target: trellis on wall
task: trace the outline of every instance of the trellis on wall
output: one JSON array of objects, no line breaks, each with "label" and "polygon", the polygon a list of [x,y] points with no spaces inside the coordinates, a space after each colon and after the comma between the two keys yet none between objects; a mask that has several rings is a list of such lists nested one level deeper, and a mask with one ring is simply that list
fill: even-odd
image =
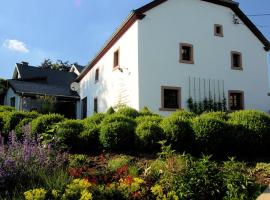
[{"label": "trellis on wall", "polygon": [[198,114],[209,111],[221,111],[226,112],[227,110],[227,100],[225,96],[224,81],[224,80],[213,79],[196,77],[189,77],[189,98],[187,101],[188,106],[191,112],[198,113]]}]

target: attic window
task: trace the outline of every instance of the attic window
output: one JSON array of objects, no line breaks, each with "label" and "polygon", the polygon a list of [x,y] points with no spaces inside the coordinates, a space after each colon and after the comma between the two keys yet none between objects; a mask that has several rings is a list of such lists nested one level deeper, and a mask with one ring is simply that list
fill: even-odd
[{"label": "attic window", "polygon": [[239,52],[232,51],[231,54],[231,68],[233,69],[240,70],[244,69],[242,67],[242,54]]},{"label": "attic window", "polygon": [[119,49],[115,51],[114,54],[113,67],[114,68],[119,67],[119,59],[120,53]]},{"label": "attic window", "polygon": [[180,46],[180,63],[193,64],[194,64],[193,53],[193,45],[184,43],[181,43]]},{"label": "attic window", "polygon": [[215,24],[214,27],[214,35],[219,37],[223,37],[224,36],[223,33],[223,26],[218,24]]}]

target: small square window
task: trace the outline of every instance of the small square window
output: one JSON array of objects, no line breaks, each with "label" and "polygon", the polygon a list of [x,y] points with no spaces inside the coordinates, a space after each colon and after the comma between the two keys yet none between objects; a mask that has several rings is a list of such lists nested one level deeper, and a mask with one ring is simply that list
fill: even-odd
[{"label": "small square window", "polygon": [[99,80],[99,69],[96,69],[95,72],[95,82],[98,82]]},{"label": "small square window", "polygon": [[98,111],[98,98],[94,98],[94,113],[97,113]]},{"label": "small square window", "polygon": [[244,92],[242,91],[229,91],[229,110],[232,111],[243,110],[244,108]]},{"label": "small square window", "polygon": [[161,89],[161,106],[160,110],[163,111],[173,111],[180,108],[181,106],[180,104],[181,88],[177,87],[166,87],[162,86]]},{"label": "small square window", "polygon": [[215,24],[214,27],[214,35],[216,36],[223,37],[224,36],[223,33],[223,26],[218,24]]},{"label": "small square window", "polygon": [[234,69],[238,70],[242,70],[242,54],[239,52],[231,52],[231,68]]},{"label": "small square window", "polygon": [[113,68],[119,67],[119,63],[120,53],[119,49],[115,51],[114,54]]},{"label": "small square window", "polygon": [[180,63],[194,64],[193,53],[193,45],[189,44],[187,44],[181,43],[180,46]]}]

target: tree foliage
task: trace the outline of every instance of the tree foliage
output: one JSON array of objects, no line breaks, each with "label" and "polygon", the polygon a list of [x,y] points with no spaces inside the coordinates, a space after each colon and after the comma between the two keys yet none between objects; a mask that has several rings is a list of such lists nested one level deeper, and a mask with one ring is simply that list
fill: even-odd
[{"label": "tree foliage", "polygon": [[69,61],[65,61],[65,62],[61,60],[56,60],[58,61],[54,62],[50,59],[46,59],[41,63],[40,67],[46,69],[50,69],[62,71],[69,71],[72,65]]}]

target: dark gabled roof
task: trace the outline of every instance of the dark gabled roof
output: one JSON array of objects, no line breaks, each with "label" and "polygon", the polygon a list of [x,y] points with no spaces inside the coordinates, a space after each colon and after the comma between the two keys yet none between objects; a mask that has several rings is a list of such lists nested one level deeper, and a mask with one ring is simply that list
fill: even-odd
[{"label": "dark gabled roof", "polygon": [[58,85],[65,85],[69,84],[75,80],[77,76],[75,73],[71,73],[67,71],[62,71],[50,69],[31,66],[19,63],[18,64],[17,62],[16,67],[20,76],[20,80],[25,80],[30,81],[33,79],[45,79],[47,84]]},{"label": "dark gabled roof", "polygon": [[78,99],[80,97],[79,96],[76,92],[72,92],[69,87],[69,85],[64,86],[54,85],[50,85],[48,84],[31,82],[18,80],[14,80],[10,79],[12,80],[7,80],[9,85],[14,91],[16,93],[24,95],[43,95],[59,97],[74,98]]},{"label": "dark gabled roof", "polygon": [[[76,81],[80,81],[94,66],[108,51],[121,37],[137,20],[141,20],[145,17],[144,13],[161,4],[169,0],[155,0],[133,11],[123,23],[112,36],[104,46],[89,64],[84,69],[81,73],[76,80]],[[232,9],[243,22],[255,35],[262,43],[265,47],[263,48],[267,51],[270,51],[270,43],[268,40],[260,31],[249,19],[241,10],[239,7],[239,3],[235,2],[231,0],[200,0],[203,1],[227,7]]]},{"label": "dark gabled roof", "polygon": [[82,72],[85,67],[86,66],[82,66],[75,63],[75,64],[72,65],[80,72]]},{"label": "dark gabled roof", "polygon": [[13,79],[7,81],[11,87],[16,93],[25,94],[47,95],[51,96],[64,97],[79,98],[78,93],[70,91],[70,84],[76,80],[77,74],[66,71],[62,71],[42,68],[38,67],[30,66],[24,63],[17,63],[15,69],[16,75],[18,72],[19,78],[13,75]]}]

